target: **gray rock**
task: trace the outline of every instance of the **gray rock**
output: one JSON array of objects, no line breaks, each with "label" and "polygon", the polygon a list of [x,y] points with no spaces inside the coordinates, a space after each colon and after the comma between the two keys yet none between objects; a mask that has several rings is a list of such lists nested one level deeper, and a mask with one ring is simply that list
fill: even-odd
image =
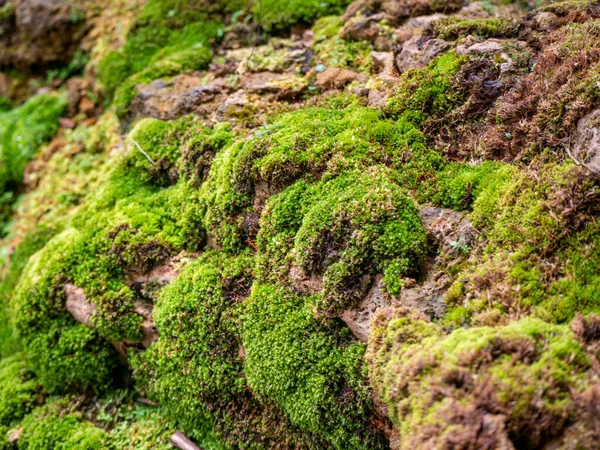
[{"label": "gray rock", "polygon": [[370,89],[368,95],[368,106],[378,108],[382,108],[386,106],[388,101],[389,95],[382,91],[375,89]]},{"label": "gray rock", "polygon": [[576,163],[585,167],[596,177],[600,177],[600,107],[587,114],[579,120],[577,127],[570,140],[570,148],[567,149],[568,154]]},{"label": "gray rock", "polygon": [[395,72],[394,57],[392,52],[371,52],[371,57],[373,64],[373,72],[377,74],[383,74],[387,75]]},{"label": "gray rock", "polygon": [[414,37],[404,43],[402,50],[396,57],[396,67],[400,73],[405,72],[411,68],[419,68],[424,67],[432,60],[441,53],[448,49],[452,45],[448,42],[440,39],[430,39],[423,43],[421,38]]},{"label": "gray rock", "polygon": [[339,317],[343,320],[355,336],[361,341],[366,342],[370,334],[370,324],[372,319],[376,314],[380,310],[391,305],[391,298],[383,292],[382,286],[383,280],[383,275],[377,275],[372,286],[362,300],[356,306],[342,311]]},{"label": "gray rock", "polygon": [[504,51],[504,45],[500,42],[493,40],[488,40],[483,42],[474,44],[467,48],[466,53],[469,54],[481,55],[482,54],[493,54],[500,53]]}]

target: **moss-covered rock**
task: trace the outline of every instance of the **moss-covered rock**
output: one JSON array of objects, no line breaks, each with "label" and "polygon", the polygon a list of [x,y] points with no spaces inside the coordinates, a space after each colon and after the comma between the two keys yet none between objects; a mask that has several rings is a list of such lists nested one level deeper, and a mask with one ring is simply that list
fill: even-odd
[{"label": "moss-covered rock", "polygon": [[245,303],[242,338],[246,360],[244,369],[250,388],[261,399],[274,401],[285,413],[293,425],[316,434],[334,448],[384,448],[384,441],[381,432],[374,427],[368,418],[373,417],[372,404],[361,361],[365,346],[353,343],[349,330],[332,320],[316,320],[313,311],[315,298],[297,294],[288,288],[270,284],[256,283]]},{"label": "moss-covered rock", "polygon": [[301,180],[269,201],[263,212],[257,242],[259,253],[257,258],[259,278],[277,283],[285,282],[285,276],[293,264],[309,276],[322,276],[322,300],[317,303],[320,310],[331,313],[351,306],[363,296],[371,276],[377,273],[384,273],[386,288],[393,293],[399,292],[398,282],[402,276],[418,273],[425,250],[426,233],[420,221],[417,208],[409,197],[393,181],[393,176],[383,168],[374,168],[367,172],[349,172],[330,180],[324,179],[312,186]]},{"label": "moss-covered rock", "polygon": [[517,448],[536,448],[558,436],[577,416],[574,392],[585,388],[590,360],[567,327],[550,325],[538,320],[528,319],[502,327],[487,327],[457,330],[444,338],[439,328],[432,324],[413,319],[400,311],[388,317],[380,317],[370,341],[368,358],[371,378],[378,396],[389,406],[390,416],[397,429],[399,444],[397,448],[427,448],[448,445],[472,445],[486,447],[513,445]]}]

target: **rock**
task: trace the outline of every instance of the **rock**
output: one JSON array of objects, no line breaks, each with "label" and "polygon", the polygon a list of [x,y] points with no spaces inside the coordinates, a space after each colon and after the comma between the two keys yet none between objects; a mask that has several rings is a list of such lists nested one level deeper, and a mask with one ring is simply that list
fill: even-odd
[{"label": "rock", "polygon": [[452,45],[448,42],[440,39],[430,39],[424,42],[422,38],[414,37],[403,44],[402,51],[396,57],[396,66],[400,74],[412,68],[420,68],[425,66],[438,55],[448,49]]},{"label": "rock", "polygon": [[438,12],[448,13],[459,10],[463,5],[463,0],[457,0],[436,1],[426,0],[383,0],[382,8],[391,18],[391,24],[397,24],[410,17],[416,17],[428,15]]},{"label": "rock", "polygon": [[76,123],[73,119],[67,118],[61,118],[59,121],[61,128],[66,129],[73,129],[76,127]]},{"label": "rock", "polygon": [[25,70],[35,67],[46,67],[56,62],[69,63],[72,59],[88,29],[86,22],[86,12],[80,9],[82,5],[69,0],[12,0],[13,10],[13,16],[6,22],[0,21],[0,66],[14,67]]},{"label": "rock", "polygon": [[323,281],[322,276],[317,275],[313,274],[309,276],[310,275],[305,274],[303,270],[294,265],[291,268],[289,272],[289,278],[293,287],[298,291],[302,293],[310,295],[315,294],[321,292]]},{"label": "rock", "polygon": [[600,177],[600,107],[587,114],[578,121],[576,129],[570,139],[570,148],[567,148],[568,155],[578,164],[588,169],[593,176]]},{"label": "rock", "polygon": [[358,74],[347,69],[330,67],[317,75],[316,85],[320,90],[324,91],[332,89],[341,89],[345,86],[358,78]]},{"label": "rock", "polygon": [[90,116],[94,114],[95,112],[95,106],[93,102],[87,97],[83,97],[79,103],[78,107],[80,112],[86,115],[86,116]]},{"label": "rock", "polygon": [[419,213],[424,225],[428,232],[429,239],[435,242],[440,248],[440,253],[446,258],[453,258],[465,251],[474,245],[478,237],[479,233],[462,213],[456,211],[434,207],[423,207]]},{"label": "rock", "polygon": [[68,282],[65,286],[65,292],[66,296],[65,307],[67,311],[71,314],[76,321],[88,326],[93,326],[92,319],[96,313],[97,309],[96,305],[92,302],[88,300],[86,295],[83,289]]},{"label": "rock", "polygon": [[373,71],[381,77],[388,78],[397,78],[398,76],[397,70],[396,70],[394,57],[392,52],[371,52],[371,58],[373,62]]},{"label": "rock", "polygon": [[303,81],[305,80],[295,76],[283,73],[261,72],[256,73],[246,73],[240,77],[240,84],[247,92],[261,95],[268,94],[274,94],[278,99],[283,98],[294,98],[309,86]]},{"label": "rock", "polygon": [[355,0],[348,6],[342,18],[346,22],[352,18],[360,14],[371,15],[370,13],[374,12],[377,8],[381,0]]},{"label": "rock", "polygon": [[200,448],[196,445],[186,436],[182,432],[176,431],[171,437],[171,444],[175,447],[181,450],[200,450]]},{"label": "rock", "polygon": [[500,42],[493,40],[488,40],[483,42],[472,45],[466,49],[466,53],[469,54],[481,55],[484,54],[493,54],[500,53],[504,51],[504,45]]},{"label": "rock", "polygon": [[142,302],[138,301],[135,304],[134,309],[135,313],[142,317],[142,335],[143,337],[141,343],[144,348],[148,348],[151,344],[157,340],[159,336],[156,328],[154,325],[152,317],[152,306]]},{"label": "rock", "polygon": [[382,91],[375,89],[370,89],[368,96],[368,106],[378,108],[382,108],[386,106],[388,101],[389,95]]},{"label": "rock", "polygon": [[183,74],[173,78],[168,82],[157,80],[145,85],[139,85],[137,94],[130,107],[131,114],[147,117],[157,118],[163,120],[171,120],[179,118],[191,113],[195,113],[203,118],[207,117],[225,100],[232,89],[223,78],[215,78],[207,83],[204,78],[195,75]]},{"label": "rock", "polygon": [[555,22],[558,18],[557,15],[549,11],[543,11],[537,13],[534,18],[534,22],[539,30],[543,31],[548,32],[552,31],[555,27]]},{"label": "rock", "polygon": [[344,39],[348,39],[356,41],[366,41],[374,43],[377,39],[385,30],[381,27],[380,22],[386,18],[386,15],[381,13],[368,16],[358,16],[346,22],[339,35]]},{"label": "rock", "polygon": [[79,104],[81,100],[82,96],[82,89],[84,82],[81,77],[74,77],[66,81],[66,86],[69,116],[72,117],[76,115],[78,110]]},{"label": "rock", "polygon": [[401,289],[400,298],[400,303],[405,307],[411,310],[422,312],[426,317],[430,319],[443,317],[446,309],[446,306],[444,301],[445,293],[452,283],[451,278],[441,271],[432,271],[427,277],[425,281],[420,284],[412,284],[407,280],[406,285]]},{"label": "rock", "polygon": [[406,26],[407,25],[414,28],[425,28],[433,22],[440,19],[448,17],[447,15],[439,13],[434,14],[426,15],[410,18],[407,22]]},{"label": "rock", "polygon": [[228,96],[222,104],[218,106],[213,116],[213,121],[218,122],[222,122],[228,118],[235,116],[250,104],[245,91],[243,90],[239,90]]},{"label": "rock", "polygon": [[390,306],[392,300],[382,291],[383,276],[380,274],[375,277],[373,285],[362,300],[355,306],[341,312],[339,316],[346,324],[355,336],[361,341],[366,342],[370,334],[370,324],[372,319],[380,309]]}]

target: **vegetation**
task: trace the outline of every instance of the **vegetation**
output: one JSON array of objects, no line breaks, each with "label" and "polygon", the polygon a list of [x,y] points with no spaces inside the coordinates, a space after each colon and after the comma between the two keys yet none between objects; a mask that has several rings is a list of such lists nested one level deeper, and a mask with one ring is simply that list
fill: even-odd
[{"label": "vegetation", "polygon": [[[348,7],[347,0],[237,1],[153,0],[128,6],[129,27],[113,24],[125,9],[119,2],[70,11],[77,24],[92,16],[89,33],[70,65],[18,76],[30,86],[17,96],[11,70],[3,79],[8,97],[0,97],[0,256],[0,449],[166,449],[176,429],[207,449],[337,449],[520,448],[597,449],[597,363],[600,322],[599,183],[587,167],[570,162],[581,118],[588,117],[586,150],[593,153],[597,125],[591,120],[599,102],[600,26],[590,2],[564,2],[534,7],[525,3],[485,2],[462,11],[459,2],[357,2]],[[414,35],[419,38],[413,66],[399,75],[384,50],[401,59],[400,45]],[[18,26],[11,1],[0,9],[0,26]],[[449,16],[424,25],[416,18],[436,12]],[[446,40],[447,49],[435,52],[433,38]],[[374,74],[384,58],[386,73]],[[159,120],[166,109],[173,120]]]}]

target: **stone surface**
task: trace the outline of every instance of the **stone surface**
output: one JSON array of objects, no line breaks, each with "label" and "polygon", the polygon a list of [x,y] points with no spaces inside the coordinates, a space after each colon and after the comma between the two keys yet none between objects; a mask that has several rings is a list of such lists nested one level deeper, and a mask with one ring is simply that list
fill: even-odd
[{"label": "stone surface", "polygon": [[578,164],[583,166],[589,170],[595,177],[600,177],[600,108],[594,110],[583,117],[578,122],[577,127],[570,140],[570,149],[567,149],[570,157]]},{"label": "stone surface", "polygon": [[488,40],[483,42],[475,44],[467,48],[467,54],[474,54],[476,55],[501,53],[504,49],[504,45],[500,42],[493,40]]},{"label": "stone surface", "polygon": [[340,318],[345,322],[348,327],[359,340],[366,342],[370,334],[370,324],[372,319],[379,310],[391,305],[391,298],[382,290],[383,276],[377,274],[372,286],[360,302],[352,308],[345,310],[340,314]]},{"label": "stone surface", "polygon": [[321,90],[340,89],[358,78],[358,74],[352,71],[346,69],[330,67],[317,75],[316,86]]},{"label": "stone surface", "polygon": [[65,308],[73,317],[77,321],[88,326],[93,326],[92,320],[97,310],[96,306],[93,302],[89,301],[83,289],[72,284],[68,283],[65,286],[66,301],[65,302]]},{"label": "stone surface", "polygon": [[412,68],[419,68],[424,67],[432,60],[441,53],[446,50],[452,45],[448,42],[440,39],[430,39],[423,42],[423,38],[414,37],[403,44],[402,50],[396,57],[396,66],[400,74]]},{"label": "stone surface", "polygon": [[323,280],[322,276],[316,275],[308,275],[304,273],[302,269],[296,266],[292,266],[289,272],[289,276],[292,286],[298,291],[305,294],[311,295],[320,292],[322,288]]},{"label": "stone surface", "polygon": [[373,71],[381,77],[388,78],[394,78],[398,77],[398,73],[396,69],[395,64],[394,56],[392,52],[372,52],[371,57],[373,64]]},{"label": "stone surface", "polygon": [[389,96],[384,92],[380,90],[376,89],[370,89],[368,96],[368,106],[372,107],[381,108],[385,107],[387,103]]},{"label": "stone surface", "polygon": [[[71,0],[12,0],[13,10],[13,16],[0,21],[0,66],[16,67],[25,70],[35,67],[45,67],[55,62],[69,63],[83,38],[87,30],[85,16],[84,3]],[[74,11],[78,11],[82,18],[74,21]]]},{"label": "stone surface", "polygon": [[219,77],[206,82],[206,77],[200,77],[196,75],[183,74],[175,77],[168,81],[157,80],[146,85],[138,85],[138,92],[131,105],[130,109],[133,114],[165,120],[171,120],[179,118],[191,113],[195,113],[204,118],[208,116],[216,109],[216,105],[224,102],[228,95],[233,90],[224,79]]}]

